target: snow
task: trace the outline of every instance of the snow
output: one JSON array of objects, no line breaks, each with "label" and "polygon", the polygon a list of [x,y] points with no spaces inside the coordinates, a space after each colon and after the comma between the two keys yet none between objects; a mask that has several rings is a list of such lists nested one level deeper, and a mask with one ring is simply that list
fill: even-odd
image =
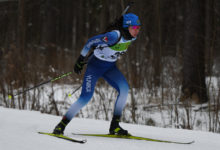
[{"label": "snow", "polygon": [[120,139],[97,137],[88,137],[76,135],[72,135],[72,133],[107,133],[109,126],[109,122],[105,121],[88,119],[81,119],[77,118],[73,119],[66,129],[65,132],[66,135],[78,139],[87,139],[87,143],[84,144],[74,143],[53,137],[45,135],[38,134],[37,131],[47,132],[51,132],[56,124],[60,121],[61,117],[45,114],[39,112],[33,111],[11,109],[0,107],[0,116],[1,120],[0,125],[0,149],[3,150],[46,150],[92,150],[117,150],[121,149],[128,150],[193,150],[218,150],[220,146],[220,135],[213,133],[199,131],[195,131],[179,129],[174,129],[162,128],[131,124],[121,123],[124,128],[129,130],[130,133],[137,136],[166,140],[179,141],[184,142],[188,141],[195,140],[195,143],[188,145],[173,144],[167,143],[152,142],[136,140]]}]

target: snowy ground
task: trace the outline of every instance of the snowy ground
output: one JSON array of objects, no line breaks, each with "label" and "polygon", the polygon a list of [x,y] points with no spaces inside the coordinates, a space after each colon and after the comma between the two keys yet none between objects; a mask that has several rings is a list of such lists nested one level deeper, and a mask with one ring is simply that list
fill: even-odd
[{"label": "snowy ground", "polygon": [[175,129],[168,129],[137,125],[128,124],[120,123],[124,128],[128,129],[130,133],[134,135],[165,140],[184,141],[188,141],[195,140],[195,143],[190,145],[184,145],[164,143],[153,142],[134,140],[120,139],[116,139],[97,137],[87,137],[72,135],[71,132],[78,133],[108,133],[109,122],[87,119],[73,119],[67,128],[65,132],[66,135],[71,136],[78,139],[88,139],[86,144],[71,143],[73,142],[66,141],[45,135],[41,135],[37,133],[38,131],[51,132],[56,124],[60,121],[61,117],[53,116],[54,115],[41,114],[40,112],[20,110],[8,109],[0,107],[0,119],[1,117],[0,126],[0,149],[3,150],[61,150],[117,150],[121,149],[126,150],[208,150],[219,150],[220,144],[220,135],[212,133],[198,131],[194,131]]}]

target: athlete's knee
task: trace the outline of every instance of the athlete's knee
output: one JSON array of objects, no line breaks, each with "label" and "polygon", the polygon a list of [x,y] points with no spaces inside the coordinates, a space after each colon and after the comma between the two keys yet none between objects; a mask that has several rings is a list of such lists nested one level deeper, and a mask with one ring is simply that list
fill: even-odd
[{"label": "athlete's knee", "polygon": [[120,88],[118,89],[120,89],[120,93],[127,94],[128,94],[129,90],[129,86],[127,82],[123,82],[125,83],[121,84]]},{"label": "athlete's knee", "polygon": [[81,93],[81,94],[78,100],[79,101],[83,104],[87,104],[91,99],[93,94],[92,92],[87,92],[89,93],[84,94],[86,93]]}]

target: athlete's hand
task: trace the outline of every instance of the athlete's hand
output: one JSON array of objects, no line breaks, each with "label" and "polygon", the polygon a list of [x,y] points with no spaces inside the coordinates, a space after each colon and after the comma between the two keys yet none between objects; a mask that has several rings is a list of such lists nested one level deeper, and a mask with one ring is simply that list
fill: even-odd
[{"label": "athlete's hand", "polygon": [[74,66],[74,72],[78,74],[81,74],[81,72],[83,68],[84,64],[87,64],[84,62],[85,58],[84,56],[80,55],[76,62]]}]

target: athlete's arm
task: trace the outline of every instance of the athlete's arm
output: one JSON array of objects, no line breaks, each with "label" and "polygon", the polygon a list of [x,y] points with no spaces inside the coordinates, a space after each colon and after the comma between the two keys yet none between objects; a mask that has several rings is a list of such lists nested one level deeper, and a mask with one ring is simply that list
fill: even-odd
[{"label": "athlete's arm", "polygon": [[81,55],[85,57],[88,53],[89,51],[92,47],[96,47],[101,44],[104,44],[111,45],[117,42],[119,37],[118,33],[116,31],[112,31],[110,32],[106,32],[108,33],[98,35],[93,37],[89,39],[83,48],[81,52]]}]

